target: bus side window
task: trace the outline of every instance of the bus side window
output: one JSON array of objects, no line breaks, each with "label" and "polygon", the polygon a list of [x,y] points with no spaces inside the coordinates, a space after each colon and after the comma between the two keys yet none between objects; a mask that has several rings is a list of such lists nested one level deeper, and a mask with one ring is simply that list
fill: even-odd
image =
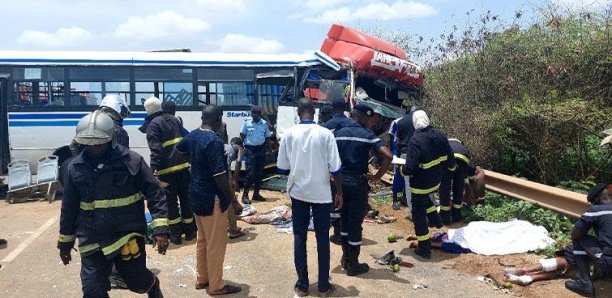
[{"label": "bus side window", "polygon": [[27,81],[25,82],[15,82],[14,89],[16,93],[15,97],[17,100],[16,104],[23,105],[33,105],[40,106],[51,105],[64,106],[64,82],[49,82]]}]

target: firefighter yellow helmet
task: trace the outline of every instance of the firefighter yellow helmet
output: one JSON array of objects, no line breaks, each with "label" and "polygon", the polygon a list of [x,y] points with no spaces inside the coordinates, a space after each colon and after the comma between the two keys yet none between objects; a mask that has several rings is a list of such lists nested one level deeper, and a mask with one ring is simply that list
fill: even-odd
[{"label": "firefighter yellow helmet", "polygon": [[99,145],[114,141],[115,129],[113,120],[106,114],[98,110],[94,111],[81,118],[76,127],[76,132],[75,141],[82,145]]}]

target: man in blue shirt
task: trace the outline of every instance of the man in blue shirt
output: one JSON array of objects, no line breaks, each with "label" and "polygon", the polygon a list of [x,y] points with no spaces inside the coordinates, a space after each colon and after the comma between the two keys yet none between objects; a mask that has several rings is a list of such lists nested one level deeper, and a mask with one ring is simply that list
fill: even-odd
[{"label": "man in blue shirt", "polygon": [[267,139],[271,137],[271,132],[266,121],[261,118],[261,107],[254,105],[251,111],[252,117],[245,120],[241,129],[240,136],[244,143],[245,147],[245,159],[247,172],[242,199],[242,204],[251,204],[248,196],[249,190],[253,185],[254,191],[252,199],[258,201],[266,201],[259,193],[266,158],[265,151]]},{"label": "man in blue shirt", "polygon": [[223,284],[223,265],[228,237],[227,233],[228,225],[228,208],[234,197],[234,193],[230,185],[227,161],[224,154],[224,143],[215,132],[222,124],[222,111],[219,107],[212,105],[204,106],[202,114],[202,125],[180,141],[176,148],[177,152],[189,154],[191,165],[191,182],[189,192],[193,207],[197,229],[196,255],[197,273],[196,289],[207,289],[208,295],[215,295],[236,293],[240,291],[239,287]]},{"label": "man in blue shirt", "polygon": [[358,104],[353,109],[351,117],[355,121],[334,132],[342,165],[342,188],[344,196],[344,203],[341,211],[342,247],[343,254],[341,260],[342,267],[350,277],[368,272],[369,268],[367,264],[358,262],[362,240],[362,224],[368,200],[368,178],[369,153],[373,151],[383,158],[383,162],[377,173],[369,179],[373,182],[378,181],[388,169],[391,163],[392,157],[390,150],[386,147],[380,138],[370,130],[372,117],[374,113],[373,109],[363,104]]},{"label": "man in blue shirt", "polygon": [[329,129],[333,132],[340,129],[344,127],[353,121],[347,117],[344,113],[346,108],[346,104],[343,99],[338,99],[333,101],[332,106],[333,111],[334,115],[333,117],[323,124],[323,126]]}]

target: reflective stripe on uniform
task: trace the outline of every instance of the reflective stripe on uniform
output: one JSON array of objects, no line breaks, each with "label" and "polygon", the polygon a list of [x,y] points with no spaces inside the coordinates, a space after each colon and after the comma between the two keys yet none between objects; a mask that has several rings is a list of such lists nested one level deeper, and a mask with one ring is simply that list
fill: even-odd
[{"label": "reflective stripe on uniform", "polygon": [[189,167],[191,165],[187,162],[182,164],[177,165],[164,169],[157,171],[157,175],[162,175],[178,171]]},{"label": "reflective stripe on uniform", "polygon": [[432,206],[426,209],[426,213],[433,213],[437,211],[437,210],[436,206]]},{"label": "reflective stripe on uniform", "polygon": [[183,218],[182,221],[183,223],[188,224],[192,223],[194,220],[194,218],[192,217],[188,218]]},{"label": "reflective stripe on uniform", "polygon": [[447,160],[447,156],[445,155],[446,156],[442,156],[437,159],[436,159],[424,164],[419,164],[419,167],[423,169],[428,169],[435,166],[440,164],[440,163],[445,161]]},{"label": "reflective stripe on uniform", "polygon": [[96,243],[92,244],[91,244],[80,246],[79,247],[79,252],[82,254],[84,254],[98,249],[99,247],[100,246]]},{"label": "reflective stripe on uniform", "polygon": [[360,241],[358,242],[348,241],[348,244],[354,246],[358,246],[362,245],[362,242]]},{"label": "reflective stripe on uniform", "polygon": [[80,202],[80,208],[83,210],[89,210],[109,208],[114,208],[127,206],[132,204],[141,200],[141,193],[137,193],[130,196],[122,198],[103,200],[95,200],[91,202]]},{"label": "reflective stripe on uniform", "polygon": [[426,189],[422,189],[413,187],[410,187],[411,192],[414,194],[429,194],[439,189],[440,185],[441,184],[437,184],[437,185],[431,188]]},{"label": "reflective stripe on uniform", "polygon": [[585,251],[581,251],[573,250],[573,254],[576,255],[587,255],[587,252]]},{"label": "reflective stripe on uniform", "polygon": [[457,169],[457,165],[455,164],[452,168],[448,168],[450,172],[451,171],[455,171]]},{"label": "reflective stripe on uniform", "polygon": [[443,211],[450,211],[451,209],[451,207],[449,206],[440,206],[440,209]]},{"label": "reflective stripe on uniform", "polygon": [[430,235],[428,234],[419,236],[417,235],[416,237],[418,241],[425,241],[430,239]]},{"label": "reflective stripe on uniform", "polygon": [[169,225],[168,220],[167,218],[156,218],[158,219],[154,219],[151,223],[151,227],[154,228],[156,228],[162,226],[167,226]]},{"label": "reflective stripe on uniform", "polygon": [[381,141],[381,139],[380,138],[370,139],[354,137],[336,137],[335,140],[338,141],[355,141],[360,142],[373,144]]},{"label": "reflective stripe on uniform", "polygon": [[453,204],[453,208],[457,209],[461,209],[462,208],[462,204]]},{"label": "reflective stripe on uniform", "polygon": [[181,222],[181,218],[180,217],[173,219],[169,219],[168,222],[169,225],[175,225],[180,223]]},{"label": "reflective stripe on uniform", "polygon": [[470,162],[469,158],[466,156],[462,154],[458,153],[454,153],[455,158],[461,159],[462,160],[467,164],[471,163]]},{"label": "reflective stripe on uniform", "polygon": [[76,240],[76,235],[67,235],[59,234],[58,242],[72,242]]},{"label": "reflective stripe on uniform", "polygon": [[131,233],[129,234],[124,236],[112,244],[108,246],[104,247],[102,247],[102,251],[104,255],[108,255],[119,249],[128,242],[131,238],[136,237],[144,237],[142,234],[138,233]]},{"label": "reflective stripe on uniform", "polygon": [[182,137],[178,137],[167,141],[163,143],[162,142],[162,147],[164,148],[175,144],[180,142],[182,139]]}]

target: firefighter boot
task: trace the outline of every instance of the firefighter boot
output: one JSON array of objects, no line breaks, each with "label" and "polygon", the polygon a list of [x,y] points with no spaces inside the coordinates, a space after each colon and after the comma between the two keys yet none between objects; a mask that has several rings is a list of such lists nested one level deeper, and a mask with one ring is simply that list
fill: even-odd
[{"label": "firefighter boot", "polygon": [[427,213],[428,222],[428,226],[431,227],[435,227],[439,229],[443,227],[443,221],[442,219],[436,210],[432,211],[434,212]]},{"label": "firefighter boot", "polygon": [[252,204],[251,203],[248,196],[249,190],[246,188],[244,188],[242,197],[241,202],[242,200],[242,204],[248,205]]},{"label": "firefighter boot", "polygon": [[347,269],[346,271],[348,276],[354,276],[359,275],[365,273],[369,271],[369,265],[365,263],[359,263],[358,258],[360,254],[360,246],[348,245],[348,253],[349,253],[347,262]]},{"label": "firefighter boot", "polygon": [[462,209],[460,208],[456,208],[454,206],[451,212],[452,222],[458,222],[463,220],[462,211]]},{"label": "firefighter boot", "polygon": [[349,248],[348,249],[349,245],[344,243],[342,245],[342,252],[341,263],[341,267],[346,271],[348,266],[349,254],[348,252]]},{"label": "firefighter boot", "polygon": [[392,197],[393,195],[393,201],[392,206],[393,210],[400,210],[400,204],[398,196],[398,193],[394,192],[393,191]]},{"label": "firefighter boot", "polygon": [[441,206],[441,209],[439,214],[441,218],[444,225],[449,226],[451,223],[451,211],[446,210],[442,210],[446,208],[445,206]]},{"label": "firefighter boot", "polygon": [[182,243],[182,229],[180,223],[178,224],[173,224],[169,226],[170,234],[169,238],[170,242],[176,245],[181,245]]},{"label": "firefighter boot", "polygon": [[565,282],[565,287],[569,290],[583,296],[589,297],[593,297],[595,293],[594,287],[590,278],[590,273],[589,269],[590,265],[590,261],[589,256],[581,255],[575,255],[576,263],[576,276],[575,280],[569,280]]},{"label": "firefighter boot", "polygon": [[431,259],[431,244],[430,240],[426,240],[424,241],[420,241],[418,242],[418,246],[414,249],[414,253],[417,255],[426,259]]},{"label": "firefighter boot", "polygon": [[160,286],[160,282],[158,278],[156,276],[155,278],[156,280],[152,288],[147,293],[149,298],[162,298],[164,297],[161,291]]}]

